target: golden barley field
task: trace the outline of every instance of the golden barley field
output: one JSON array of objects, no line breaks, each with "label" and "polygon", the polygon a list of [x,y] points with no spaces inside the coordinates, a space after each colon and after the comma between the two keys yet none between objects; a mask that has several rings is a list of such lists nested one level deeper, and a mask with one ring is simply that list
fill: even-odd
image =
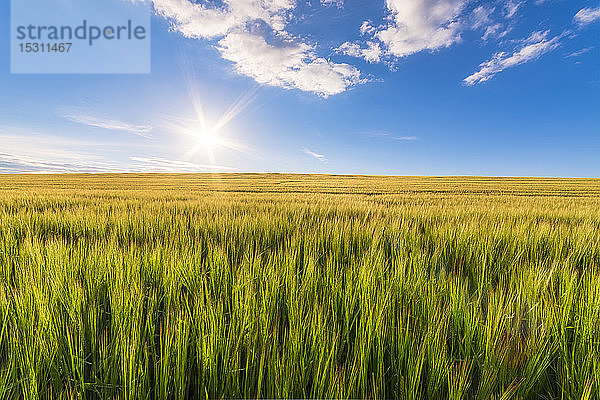
[{"label": "golden barley field", "polygon": [[274,398],[527,399],[600,399],[600,180],[454,177],[390,177],[238,174],[166,175],[0,175],[0,399],[76,398],[103,399]]}]

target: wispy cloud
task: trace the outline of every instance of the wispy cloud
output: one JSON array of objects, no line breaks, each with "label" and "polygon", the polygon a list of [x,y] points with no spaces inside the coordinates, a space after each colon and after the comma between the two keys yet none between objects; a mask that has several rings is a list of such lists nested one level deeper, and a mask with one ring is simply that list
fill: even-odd
[{"label": "wispy cloud", "polygon": [[177,160],[173,160],[157,157],[130,157],[130,159],[136,163],[129,168],[133,170],[143,172],[196,172],[219,171],[237,171],[237,168],[216,165],[204,164],[198,164],[190,162]]},{"label": "wispy cloud", "polygon": [[[187,161],[171,160],[167,158],[147,155],[135,156],[129,155],[120,143],[97,142],[76,138],[66,138],[40,133],[19,133],[20,129],[0,127],[0,142],[2,146],[0,153],[0,173],[108,173],[129,172],[133,173],[152,172],[204,172],[233,171],[237,168],[218,165],[206,165]],[[136,151],[143,151],[142,148],[157,150],[154,146],[138,146]]]},{"label": "wispy cloud", "polygon": [[492,13],[495,11],[495,7],[488,7],[480,5],[474,9],[471,13],[470,18],[470,24],[473,29],[478,29],[488,25],[492,22],[491,17]]},{"label": "wispy cloud", "polygon": [[580,50],[573,52],[565,56],[565,58],[570,58],[577,57],[579,56],[587,53],[593,49],[593,47],[587,47],[589,48],[584,48]]},{"label": "wispy cloud", "polygon": [[543,32],[538,31],[532,33],[528,38],[520,42],[520,46],[510,53],[504,52],[499,52],[493,55],[492,59],[480,64],[480,70],[465,78],[464,83],[470,86],[490,80],[496,75],[506,69],[535,60],[544,54],[556,49],[560,44],[559,42],[561,35],[550,38],[548,36],[549,31]]},{"label": "wispy cloud", "polygon": [[37,132],[32,132],[17,128],[0,126],[0,142],[2,146],[0,154],[0,170],[4,172],[19,173],[28,172],[33,173],[50,172],[54,173],[101,172],[107,172],[121,170],[122,166],[117,162],[108,159],[103,155],[116,148],[115,144],[98,142],[74,138],[70,139]]},{"label": "wispy cloud", "polygon": [[151,138],[150,132],[154,129],[149,125],[136,125],[116,120],[101,118],[95,116],[80,114],[66,114],[62,116],[69,121],[93,127],[115,131],[123,131],[147,138]]},{"label": "wispy cloud", "polygon": [[401,136],[399,137],[391,137],[395,140],[406,141],[414,141],[420,139],[416,136]]},{"label": "wispy cloud", "polygon": [[307,148],[303,148],[302,151],[304,153],[322,162],[324,162],[327,160],[325,156],[325,155],[317,153]]},{"label": "wispy cloud", "polygon": [[589,24],[595,21],[600,20],[600,7],[593,8],[587,7],[589,8],[584,8],[579,11],[574,17],[575,22],[582,26]]},{"label": "wispy cloud", "polygon": [[386,131],[369,131],[363,134],[366,136],[376,138],[383,138],[391,140],[400,141],[414,141],[419,140],[419,136],[410,135],[398,136]]},{"label": "wispy cloud", "polygon": [[87,161],[49,161],[20,154],[2,153],[0,155],[0,172],[7,173],[98,173],[115,172],[120,169],[116,166],[91,160]]},{"label": "wispy cloud", "polygon": [[524,1],[509,0],[505,5],[504,8],[505,14],[505,18],[511,19],[517,12],[522,5],[523,5]]},{"label": "wispy cloud", "polygon": [[23,155],[6,153],[0,152],[0,173],[58,173],[62,174],[77,173],[163,173],[167,172],[172,173],[188,173],[230,171],[237,171],[237,169],[231,167],[212,165],[195,164],[195,163],[166,159],[157,157],[130,157],[131,163],[113,163],[96,161],[92,160],[86,161],[50,161]]}]

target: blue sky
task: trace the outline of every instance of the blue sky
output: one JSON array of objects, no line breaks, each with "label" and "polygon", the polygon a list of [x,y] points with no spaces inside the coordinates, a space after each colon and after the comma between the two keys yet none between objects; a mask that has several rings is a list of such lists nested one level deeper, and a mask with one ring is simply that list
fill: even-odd
[{"label": "blue sky", "polygon": [[599,177],[600,171],[600,6],[597,1],[551,0],[476,1],[462,0],[312,1],[275,0],[153,0],[151,74],[70,75],[10,73],[10,15],[8,2],[1,3],[0,20],[5,30],[0,43],[0,172],[210,172],[291,172],[410,175],[479,175]]}]

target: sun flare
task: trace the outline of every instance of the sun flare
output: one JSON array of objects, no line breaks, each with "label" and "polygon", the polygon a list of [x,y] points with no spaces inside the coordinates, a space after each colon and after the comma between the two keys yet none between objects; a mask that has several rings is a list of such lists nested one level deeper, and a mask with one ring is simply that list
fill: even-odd
[{"label": "sun flare", "polygon": [[194,114],[187,116],[164,115],[163,124],[165,130],[188,138],[182,145],[186,147],[180,159],[184,161],[194,160],[200,157],[206,157],[209,165],[217,165],[217,156],[225,151],[232,151],[256,157],[256,152],[245,144],[238,141],[239,135],[235,135],[235,130],[231,123],[240,115],[253,106],[258,96],[258,87],[255,87],[241,95],[214,119],[207,118],[204,105],[196,81],[191,73],[187,78],[190,101]]}]

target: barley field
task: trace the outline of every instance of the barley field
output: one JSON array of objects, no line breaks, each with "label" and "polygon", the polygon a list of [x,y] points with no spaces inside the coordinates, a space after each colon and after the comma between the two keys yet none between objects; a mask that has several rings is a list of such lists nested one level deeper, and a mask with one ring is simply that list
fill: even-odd
[{"label": "barley field", "polygon": [[295,398],[500,399],[600,399],[600,180],[570,179],[388,177],[217,174],[211,175],[0,175],[0,399],[80,399]]}]

